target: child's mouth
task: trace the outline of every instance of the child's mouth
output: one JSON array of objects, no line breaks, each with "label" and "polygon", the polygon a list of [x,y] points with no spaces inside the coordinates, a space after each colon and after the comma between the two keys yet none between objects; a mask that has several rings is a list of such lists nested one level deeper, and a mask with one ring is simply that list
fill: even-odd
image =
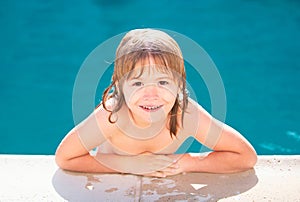
[{"label": "child's mouth", "polygon": [[163,105],[140,105],[139,107],[145,111],[150,112],[154,112],[159,110]]}]

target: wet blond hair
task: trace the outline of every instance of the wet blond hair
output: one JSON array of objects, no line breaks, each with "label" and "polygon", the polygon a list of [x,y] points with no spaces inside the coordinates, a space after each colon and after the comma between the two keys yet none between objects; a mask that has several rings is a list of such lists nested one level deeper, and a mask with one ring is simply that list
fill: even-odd
[{"label": "wet blond hair", "polygon": [[[142,63],[149,62],[150,58],[154,60],[155,64],[159,64],[152,68],[155,68],[165,73],[171,73],[178,84],[181,92],[177,96],[176,100],[169,114],[170,115],[169,128],[171,137],[175,136],[176,137],[179,125],[177,121],[177,113],[181,112],[181,122],[183,122],[184,113],[188,103],[188,98],[186,88],[186,76],[183,57],[180,48],[174,39],[164,32],[162,31],[151,29],[136,29],[128,32],[121,41],[116,51],[116,56],[111,84],[103,91],[102,100],[103,108],[110,112],[109,119],[109,123],[116,123],[112,119],[112,115],[120,110],[125,100],[122,90],[124,79],[129,78],[134,69],[137,62],[142,61]],[[112,110],[108,109],[106,104],[110,98],[114,98],[116,102]],[[143,67],[140,72],[140,76],[144,69]]]}]

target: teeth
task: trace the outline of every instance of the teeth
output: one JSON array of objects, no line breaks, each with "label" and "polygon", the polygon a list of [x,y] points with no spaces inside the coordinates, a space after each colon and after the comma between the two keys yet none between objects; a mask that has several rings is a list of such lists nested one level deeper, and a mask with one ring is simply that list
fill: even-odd
[{"label": "teeth", "polygon": [[153,110],[159,108],[161,106],[151,106],[153,107],[146,106],[142,106],[142,108],[149,110]]}]

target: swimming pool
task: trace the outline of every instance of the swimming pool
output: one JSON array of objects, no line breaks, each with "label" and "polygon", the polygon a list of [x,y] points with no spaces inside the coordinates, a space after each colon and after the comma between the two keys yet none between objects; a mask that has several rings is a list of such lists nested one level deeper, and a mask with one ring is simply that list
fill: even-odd
[{"label": "swimming pool", "polygon": [[[212,1],[206,2],[190,1],[186,3],[162,1],[151,3],[147,1],[130,1],[126,3],[119,1],[103,1],[97,0],[73,3],[57,1],[45,2],[32,0],[18,3],[12,1],[0,3],[1,46],[0,50],[1,68],[0,80],[1,104],[0,126],[1,132],[0,153],[29,154],[53,154],[58,143],[73,125],[72,112],[72,91],[77,72],[87,55],[100,43],[113,36],[137,27],[151,27],[173,30],[193,39],[207,51],[217,66],[225,86],[227,98],[227,115],[226,122],[240,131],[254,146],[259,154],[300,154],[300,103],[299,79],[300,75],[300,25],[300,3],[296,1],[234,1],[230,4],[226,1]],[[197,93],[199,101],[206,109],[210,110],[210,102],[206,86],[199,81],[199,76],[191,70],[187,72],[188,80],[191,84],[199,86]],[[100,100],[101,88],[107,85],[104,81],[99,87],[99,93],[94,100]],[[192,150],[197,151],[198,145],[193,143]],[[108,83],[110,78],[105,78]]]}]

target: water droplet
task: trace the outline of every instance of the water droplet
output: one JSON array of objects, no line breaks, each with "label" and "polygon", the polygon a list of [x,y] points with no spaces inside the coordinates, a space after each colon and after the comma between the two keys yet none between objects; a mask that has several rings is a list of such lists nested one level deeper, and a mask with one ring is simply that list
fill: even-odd
[{"label": "water droplet", "polygon": [[91,183],[87,183],[85,187],[86,189],[90,190],[90,191],[94,189],[94,187]]}]

